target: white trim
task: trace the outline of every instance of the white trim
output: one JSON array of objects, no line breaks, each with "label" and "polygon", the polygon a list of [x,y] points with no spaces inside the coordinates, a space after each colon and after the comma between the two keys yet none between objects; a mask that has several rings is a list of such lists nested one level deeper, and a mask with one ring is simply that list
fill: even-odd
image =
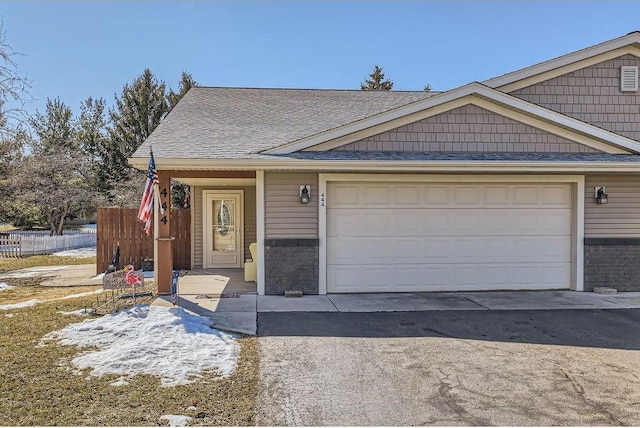
[{"label": "white trim", "polygon": [[[244,265],[245,254],[244,235],[244,190],[240,189],[226,190],[220,190],[204,189],[202,195],[203,241],[203,268],[242,268]],[[230,265],[219,265],[217,266],[209,264],[208,255],[208,248],[210,248],[211,240],[209,229],[211,226],[211,218],[209,214],[210,205],[209,200],[220,198],[220,197],[229,196],[237,200],[237,206],[235,207],[236,225],[238,233],[236,235],[238,259],[237,263]]]},{"label": "white trim", "polygon": [[575,217],[576,225],[575,236],[576,242],[574,247],[576,256],[575,261],[575,277],[573,286],[575,291],[584,291],[584,229],[585,207],[585,177],[581,175],[581,179],[576,184],[576,198]]},{"label": "white trim", "polygon": [[[505,107],[510,107],[525,114],[532,115],[543,121],[552,123],[616,147],[640,153],[640,143],[631,139],[545,108],[499,91],[479,83],[475,82],[456,89],[395,109],[337,128],[324,132],[262,152],[266,154],[287,154],[307,149],[321,144],[340,139],[339,145],[360,139],[367,134],[372,135],[409,123],[442,111],[442,106],[439,110],[433,108],[473,95],[492,101]],[[453,102],[445,111],[460,105]],[[358,132],[373,128],[364,134]],[[424,110],[434,109],[432,114]],[[383,124],[387,126],[375,128]],[[331,145],[325,145],[324,150]]]},{"label": "white trim", "polygon": [[258,295],[265,295],[265,257],[264,253],[265,235],[265,190],[264,171],[256,171],[256,228],[257,250],[257,291]]},{"label": "white trim", "polygon": [[[524,80],[533,77],[540,77],[543,81],[556,76],[546,76],[543,74],[554,71],[558,73],[557,75],[563,74],[603,61],[629,53],[639,57],[637,46],[640,42],[640,34],[636,32],[630,34],[611,40],[528,67],[493,78],[483,81],[484,84],[493,87],[500,87],[506,91],[516,90],[505,86],[516,82],[523,87],[535,84]],[[569,68],[572,66],[576,67],[573,69]]]},{"label": "white trim", "polygon": [[538,172],[599,172],[636,173],[640,172],[640,163],[608,161],[604,162],[550,161],[456,161],[444,160],[440,161],[428,160],[424,161],[416,160],[399,161],[391,160],[385,161],[375,160],[304,160],[289,158],[283,158],[252,160],[242,159],[213,159],[209,160],[195,159],[168,159],[164,158],[164,169],[183,170],[249,171],[324,171],[328,170],[350,172],[450,172],[511,172],[515,173]]},{"label": "white trim", "polygon": [[[576,201],[576,206],[572,208],[575,215],[575,220],[572,234],[575,238],[575,260],[573,260],[572,279],[571,289],[577,291],[583,291],[584,268],[583,264],[584,244],[584,183],[585,179],[583,175],[449,175],[441,174],[437,175],[387,174],[319,174],[319,190],[325,194],[325,202],[332,196],[327,191],[328,182],[388,182],[439,183],[459,183],[463,182],[488,183],[563,183],[574,184],[573,188],[577,195],[571,199]],[[327,294],[327,262],[326,203],[324,209],[319,209],[319,294]]]},{"label": "white trim", "polygon": [[327,277],[326,273],[327,257],[326,248],[327,232],[326,227],[327,183],[327,174],[318,174],[318,227],[319,249],[319,295],[327,295]]}]

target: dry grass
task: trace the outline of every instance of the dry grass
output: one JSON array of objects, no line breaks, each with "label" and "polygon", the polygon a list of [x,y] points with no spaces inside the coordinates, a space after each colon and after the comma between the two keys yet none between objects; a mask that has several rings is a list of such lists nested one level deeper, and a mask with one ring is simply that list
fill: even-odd
[{"label": "dry grass", "polygon": [[[90,306],[95,300],[95,296],[63,300],[54,300],[66,295],[95,290],[96,287],[57,288],[30,286],[0,292],[1,304],[34,299],[49,301],[32,307],[0,312],[0,413],[0,426],[12,425],[125,426],[157,425],[162,414],[182,414],[194,418],[192,425],[255,425],[255,406],[257,394],[258,364],[257,340],[253,337],[240,338],[241,354],[236,371],[228,379],[209,378],[192,384],[168,388],[160,386],[160,380],[156,377],[145,375],[136,376],[129,385],[116,387],[109,386],[118,376],[92,377],[85,372],[80,374],[70,369],[70,360],[80,352],[76,347],[51,344],[44,347],[37,346],[44,335],[74,322],[80,322],[82,318],[58,314],[57,311],[71,311]],[[190,406],[196,406],[196,411],[185,410]]]},{"label": "dry grass", "polygon": [[5,232],[15,230],[17,230],[18,229],[14,226],[10,224],[0,224],[0,232]]},{"label": "dry grass", "polygon": [[89,257],[85,258],[75,257],[66,257],[47,255],[38,255],[24,258],[0,258],[0,274],[8,271],[26,268],[44,266],[68,265],[91,264],[96,264],[96,257]]}]

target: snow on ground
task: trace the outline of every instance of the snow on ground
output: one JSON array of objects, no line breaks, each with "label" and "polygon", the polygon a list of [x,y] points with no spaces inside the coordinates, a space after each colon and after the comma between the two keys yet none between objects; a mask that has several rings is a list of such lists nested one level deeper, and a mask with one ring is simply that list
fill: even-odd
[{"label": "snow on ground", "polygon": [[96,256],[96,247],[84,247],[86,248],[81,248],[62,251],[53,253],[54,256],[73,257],[87,258]]},{"label": "snow on ground", "polygon": [[81,309],[79,310],[67,312],[63,311],[58,311],[57,313],[64,315],[71,315],[86,316],[90,314],[91,313],[87,310],[85,309]]},{"label": "snow on ground", "polygon": [[129,375],[148,374],[161,377],[163,386],[173,386],[193,382],[200,372],[207,369],[218,369],[223,376],[230,375],[235,368],[239,352],[239,346],[233,335],[210,328],[210,320],[179,307],[167,307],[139,305],[125,311],[73,324],[44,336],[43,341],[59,339],[61,345],[75,345],[81,347],[98,347],[73,359],[72,363],[79,368],[92,368],[91,375],[98,376],[109,374]]},{"label": "snow on ground", "polygon": [[0,291],[5,290],[11,289],[15,287],[9,285],[5,283],[0,282]]},{"label": "snow on ground", "polygon": [[184,427],[189,426],[189,422],[193,420],[191,417],[183,415],[163,415],[158,419],[168,421],[170,427]]},{"label": "snow on ground", "polygon": [[104,291],[103,289],[99,289],[99,290],[69,295],[66,296],[61,299],[69,299],[87,296],[97,294],[103,293]]},{"label": "snow on ground", "polygon": [[103,279],[105,275],[105,273],[100,273],[102,274],[99,274],[91,278],[92,280],[97,279]]},{"label": "snow on ground", "polygon": [[40,302],[36,299],[31,299],[33,300],[30,300],[13,304],[1,305],[0,306],[0,310],[8,310],[21,308],[33,306]]}]

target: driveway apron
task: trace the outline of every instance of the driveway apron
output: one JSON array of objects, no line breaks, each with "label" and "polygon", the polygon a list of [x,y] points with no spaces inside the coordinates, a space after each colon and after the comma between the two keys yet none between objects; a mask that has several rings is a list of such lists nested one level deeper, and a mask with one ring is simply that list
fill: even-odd
[{"label": "driveway apron", "polygon": [[260,352],[260,388],[257,421],[259,425],[556,425],[640,425],[640,309],[585,310],[447,311],[368,313],[330,313],[270,312],[257,314]]}]

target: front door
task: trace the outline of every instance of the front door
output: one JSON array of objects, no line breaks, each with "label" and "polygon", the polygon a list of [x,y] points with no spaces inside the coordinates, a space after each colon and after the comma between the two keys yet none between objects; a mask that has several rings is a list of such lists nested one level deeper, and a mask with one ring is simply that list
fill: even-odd
[{"label": "front door", "polygon": [[205,191],[203,196],[204,206],[204,268],[240,268],[243,264],[242,256],[244,252],[243,245],[243,190],[236,191]]}]

